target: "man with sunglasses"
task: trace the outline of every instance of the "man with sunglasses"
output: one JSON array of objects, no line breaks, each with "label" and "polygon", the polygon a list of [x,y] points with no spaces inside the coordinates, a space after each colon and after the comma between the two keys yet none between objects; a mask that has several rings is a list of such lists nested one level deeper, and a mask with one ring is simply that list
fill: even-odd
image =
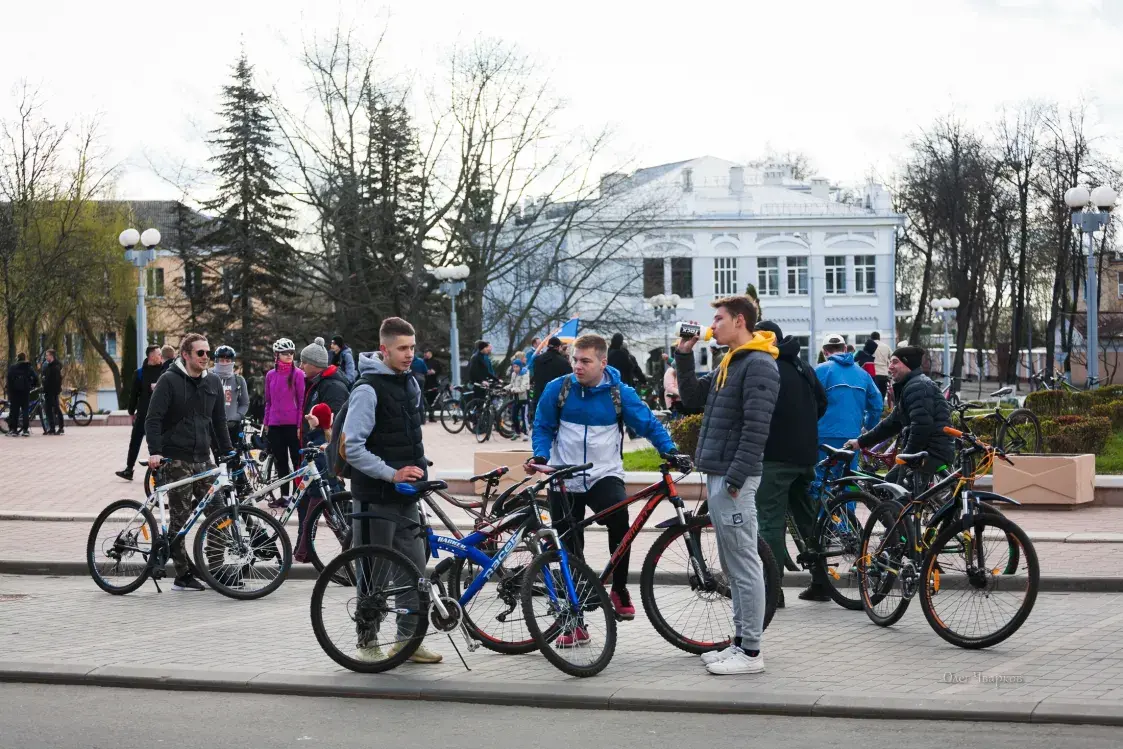
[{"label": "man with sunglasses", "polygon": [[[225,401],[222,384],[216,375],[207,371],[210,349],[207,339],[199,333],[189,333],[181,341],[180,355],[158,381],[151,397],[144,428],[149,452],[148,465],[155,470],[165,456],[169,461],[161,475],[161,484],[181,480],[211,468],[210,457],[212,437],[217,440],[218,454],[225,455],[232,451],[226,420]],[[168,535],[173,538],[190,516],[192,498],[201,499],[208,491],[208,482],[199,481],[168,492],[170,518]],[[176,575],[172,591],[200,591],[206,588],[192,576],[186,550],[182,544],[177,544],[173,554]]]}]

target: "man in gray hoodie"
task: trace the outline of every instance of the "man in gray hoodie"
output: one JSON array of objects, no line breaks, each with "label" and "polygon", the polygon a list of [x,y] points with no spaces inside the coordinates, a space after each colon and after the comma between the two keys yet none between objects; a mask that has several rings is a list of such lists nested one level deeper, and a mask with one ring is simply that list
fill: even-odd
[{"label": "man in gray hoodie", "polygon": [[[416,497],[397,493],[394,483],[423,481],[428,473],[422,438],[424,409],[421,388],[409,371],[416,349],[414,328],[406,320],[391,317],[383,321],[380,330],[380,345],[378,353],[360,353],[358,368],[359,375],[350,394],[340,443],[346,460],[351,469],[351,492],[360,513],[374,513],[375,518],[359,518],[354,521],[354,544],[389,546],[402,553],[424,571],[426,563],[424,544],[418,533],[419,514]],[[356,657],[361,660],[378,661],[391,656],[413,635],[409,621],[399,620],[397,641],[390,645],[390,653],[384,653],[378,641],[379,631],[360,631]],[[409,660],[421,663],[438,663],[443,657],[422,645]],[[410,606],[408,601],[397,605]]]}]

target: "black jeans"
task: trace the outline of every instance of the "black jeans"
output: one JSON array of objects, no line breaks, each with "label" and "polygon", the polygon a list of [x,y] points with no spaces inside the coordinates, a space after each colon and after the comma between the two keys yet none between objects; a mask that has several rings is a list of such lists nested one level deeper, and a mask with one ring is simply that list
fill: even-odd
[{"label": "black jeans", "polygon": [[9,428],[11,433],[25,432],[29,430],[29,420],[30,394],[25,392],[17,392],[13,391],[9,395]]},{"label": "black jeans", "polygon": [[43,397],[43,406],[48,430],[60,433],[64,432],[64,423],[59,401],[60,397],[60,393],[46,393]]},{"label": "black jeans", "polygon": [[135,468],[138,458],[141,445],[145,437],[145,424],[146,414],[142,412],[138,412],[133,423],[131,433],[126,466],[126,471],[132,472]]},{"label": "black jeans", "polygon": [[[586,506],[596,514],[626,499],[626,490],[623,481],[617,477],[611,476],[600,479],[586,492],[567,491],[565,497],[559,492],[550,491],[549,495],[554,526],[563,537],[568,551],[584,559],[584,529],[576,525],[585,517]],[[597,522],[607,527],[610,555],[618,549],[629,528],[629,514],[626,506]],[[618,591],[627,588],[630,557],[630,548],[622,556],[612,575],[612,589]],[[593,570],[597,575],[601,570]]]},{"label": "black jeans", "polygon": [[886,396],[890,380],[889,376],[883,375],[876,375],[874,378],[875,383],[883,398]]},{"label": "black jeans", "polygon": [[[269,450],[274,460],[275,476],[280,478],[289,474],[295,466],[300,466],[300,447],[298,431],[298,425],[279,425],[268,427],[268,436]],[[281,486],[281,494],[284,498],[290,495],[290,482]]]}]

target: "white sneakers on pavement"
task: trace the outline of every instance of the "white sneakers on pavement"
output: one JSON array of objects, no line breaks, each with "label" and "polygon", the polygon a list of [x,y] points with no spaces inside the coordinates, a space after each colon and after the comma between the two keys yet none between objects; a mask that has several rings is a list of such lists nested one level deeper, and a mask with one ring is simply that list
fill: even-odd
[{"label": "white sneakers on pavement", "polygon": [[737,648],[731,645],[726,648],[721,650],[711,651],[703,653],[700,657],[703,664],[708,665],[719,662],[733,655]]},{"label": "white sneakers on pavement", "polygon": [[765,669],[763,659],[759,653],[754,657],[750,656],[739,648],[732,646],[717,654],[725,657],[705,665],[710,674],[720,675],[761,674]]}]

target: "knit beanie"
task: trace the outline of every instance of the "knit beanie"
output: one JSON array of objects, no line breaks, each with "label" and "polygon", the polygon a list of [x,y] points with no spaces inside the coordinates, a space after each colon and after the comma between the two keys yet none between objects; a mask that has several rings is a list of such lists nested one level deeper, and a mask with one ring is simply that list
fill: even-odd
[{"label": "knit beanie", "polygon": [[300,353],[300,361],[318,367],[326,369],[329,365],[329,356],[322,337],[317,337],[312,344],[305,347]]},{"label": "knit beanie", "polygon": [[912,370],[919,368],[922,364],[924,349],[918,346],[900,346],[891,354],[898,359]]},{"label": "knit beanie", "polygon": [[319,423],[319,428],[326,430],[331,428],[333,419],[333,415],[330,406],[325,403],[320,403],[312,407],[311,414],[316,417]]}]

